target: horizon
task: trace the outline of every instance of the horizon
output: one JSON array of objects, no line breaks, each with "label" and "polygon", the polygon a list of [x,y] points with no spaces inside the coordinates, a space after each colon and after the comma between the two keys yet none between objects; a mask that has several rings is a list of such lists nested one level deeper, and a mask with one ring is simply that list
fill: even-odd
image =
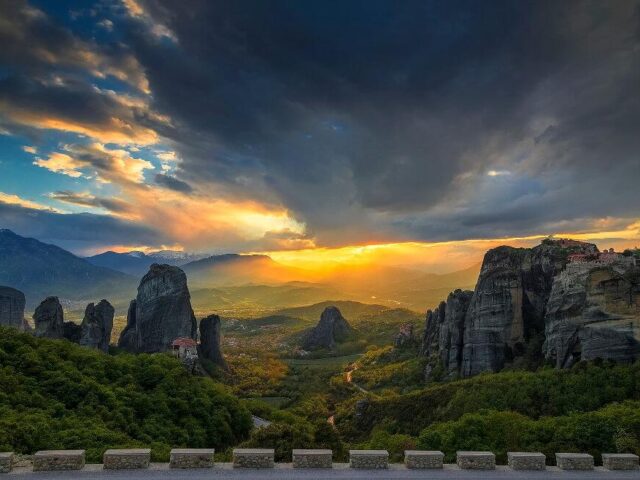
[{"label": "horizon", "polygon": [[266,4],[251,1],[234,4],[193,3],[187,8],[161,0],[128,0],[90,3],[33,1],[2,4],[0,36],[8,46],[0,55],[0,225],[85,256],[110,250],[260,253],[289,265],[320,269],[330,263],[411,265],[436,272],[452,271],[477,262],[485,250],[501,243],[527,247],[547,236],[576,238],[620,251],[640,244],[639,136],[640,108],[637,103],[638,68],[638,12],[630,1],[596,5],[585,2],[493,2],[489,4],[409,2],[398,5],[383,1],[332,3],[318,2]]}]

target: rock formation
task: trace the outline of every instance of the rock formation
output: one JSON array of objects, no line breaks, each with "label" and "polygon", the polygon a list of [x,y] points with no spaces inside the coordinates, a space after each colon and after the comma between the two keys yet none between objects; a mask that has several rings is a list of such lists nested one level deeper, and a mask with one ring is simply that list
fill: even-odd
[{"label": "rock formation", "polygon": [[169,350],[174,339],[184,337],[196,339],[197,333],[197,323],[191,305],[186,275],[180,268],[168,265],[152,264],[148,273],[142,279],[138,288],[134,312],[129,311],[127,325],[120,338],[118,345],[132,352],[147,353],[159,352]]},{"label": "rock formation", "polygon": [[553,361],[558,368],[566,368],[580,360],[592,360],[596,358],[610,359],[619,362],[632,362],[640,357],[640,268],[629,265],[610,265],[592,266],[580,263],[571,265],[555,278],[547,306],[544,351],[545,357]]},{"label": "rock formation", "polygon": [[135,352],[137,349],[137,341],[136,318],[136,301],[135,299],[130,302],[127,314],[127,322],[125,327],[121,333],[118,343],[118,347],[122,348],[130,352]]},{"label": "rock formation", "polygon": [[108,352],[113,324],[113,320],[115,311],[113,307],[108,301],[103,299],[96,306],[92,303],[87,305],[81,327],[81,337],[79,341],[80,345],[98,349],[106,353]]},{"label": "rock formation", "polygon": [[33,317],[35,325],[35,336],[58,339],[63,338],[64,334],[64,328],[63,309],[57,297],[52,296],[46,298],[36,309]]},{"label": "rock formation", "polygon": [[338,308],[332,306],[326,308],[322,313],[319,323],[309,332],[304,340],[302,347],[306,350],[312,350],[321,348],[332,349],[336,347],[336,344],[345,340],[353,333],[353,329],[342,315]]},{"label": "rock formation", "polygon": [[476,287],[474,292],[455,291],[434,310],[428,312],[421,353],[430,358],[427,366],[431,370],[440,361],[448,378],[458,375],[466,377],[485,371],[498,371],[516,358],[525,354],[528,342],[535,336],[544,335],[552,288],[567,264],[569,254],[597,255],[597,247],[592,244],[568,240],[545,240],[542,244],[531,249],[515,248],[503,246],[488,251],[485,255]]},{"label": "rock formation", "polygon": [[435,310],[428,310],[422,348],[422,354],[440,361],[445,372],[449,377],[457,374],[461,363],[464,344],[464,330],[466,313],[473,295],[473,291],[463,291],[458,289],[448,295],[446,302],[441,302]]},{"label": "rock formation", "polygon": [[400,326],[399,333],[395,336],[394,343],[394,348],[405,348],[410,347],[415,345],[414,328],[414,324],[408,323]]},{"label": "rock formation", "polygon": [[222,354],[220,346],[220,334],[221,328],[220,317],[214,314],[204,318],[200,322],[200,344],[198,348],[198,354],[200,358],[206,359],[227,370],[227,365]]},{"label": "rock formation", "polygon": [[0,326],[6,326],[16,328],[24,331],[26,322],[24,318],[25,302],[25,297],[22,292],[13,288],[4,286],[0,286]]}]

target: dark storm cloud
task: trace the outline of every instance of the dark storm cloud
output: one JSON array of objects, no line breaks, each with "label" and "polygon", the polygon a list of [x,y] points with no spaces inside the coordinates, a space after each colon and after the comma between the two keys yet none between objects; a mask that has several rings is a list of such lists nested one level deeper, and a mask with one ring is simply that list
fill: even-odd
[{"label": "dark storm cloud", "polygon": [[[375,240],[446,240],[502,235],[525,235],[569,226],[580,231],[602,217],[636,218],[640,201],[640,134],[640,2],[634,0],[614,2],[570,1],[336,1],[192,1],[186,4],[165,0],[129,1],[129,8],[105,8],[92,22],[109,41],[94,40],[85,24],[83,36],[59,25],[51,17],[21,2],[1,2],[0,40],[9,47],[0,50],[0,106],[5,126],[13,131],[49,118],[66,122],[68,130],[87,134],[105,143],[155,143],[156,136],[180,153],[176,176],[155,175],[156,184],[188,194],[193,187],[236,199],[281,203],[307,224],[309,236],[326,245]],[[142,93],[148,83],[152,95],[133,105],[118,95],[94,88],[87,78],[113,77]],[[104,173],[112,167],[107,155],[73,148],[74,158]],[[108,31],[98,25],[110,22]]]},{"label": "dark storm cloud", "polygon": [[[506,231],[530,232],[567,219],[592,218],[597,213],[627,215],[631,205],[640,205],[640,189],[625,190],[623,203],[610,194],[595,201],[592,188],[604,193],[638,181],[640,173],[638,124],[640,120],[639,2],[391,2],[387,1],[311,2],[192,2],[187,9],[170,1],[140,2],[148,16],[174,32],[178,42],[161,42],[131,27],[127,42],[147,71],[156,107],[177,121],[178,129],[167,132],[184,158],[180,176],[193,182],[216,181],[238,191],[272,200],[274,196],[296,212],[322,241],[336,243],[377,232],[384,237],[401,224],[398,234],[428,239],[469,237]],[[539,179],[540,191],[519,197],[513,212],[501,202],[512,199],[497,187],[484,186],[493,203],[473,196],[489,169],[513,170],[515,177]],[[451,203],[458,206],[447,214],[437,213]],[[458,182],[462,176],[475,182]]]},{"label": "dark storm cloud", "polygon": [[49,211],[37,210],[0,202],[0,228],[7,228],[23,236],[34,237],[44,241],[50,241],[65,248],[72,248],[77,251],[89,247],[117,245],[145,245],[158,246],[169,243],[163,232],[158,232],[144,226],[105,215],[98,215],[86,213],[76,214],[61,214]]},{"label": "dark storm cloud", "polygon": [[143,90],[147,89],[147,83],[139,64],[123,45],[118,43],[98,44],[90,39],[85,40],[59,24],[48,14],[23,0],[0,0],[0,45],[0,64],[11,73],[15,69],[34,77],[49,77],[52,73],[58,75],[84,75],[88,73],[100,77],[110,75]]},{"label": "dark storm cloud", "polygon": [[66,191],[58,191],[50,193],[48,197],[54,200],[74,205],[102,208],[117,213],[123,213],[130,210],[130,205],[126,202],[115,198],[97,197],[90,194],[74,192],[65,190]]},{"label": "dark storm cloud", "polygon": [[192,192],[193,188],[187,183],[177,179],[171,176],[163,174],[156,174],[155,179],[156,184],[169,189],[179,192],[188,194]]}]

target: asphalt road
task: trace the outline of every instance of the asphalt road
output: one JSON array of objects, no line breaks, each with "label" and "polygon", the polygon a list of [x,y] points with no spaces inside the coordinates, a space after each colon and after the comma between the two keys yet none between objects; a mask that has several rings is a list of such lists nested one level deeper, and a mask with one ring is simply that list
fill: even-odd
[{"label": "asphalt road", "polygon": [[506,467],[500,466],[494,471],[461,470],[454,465],[447,465],[441,470],[408,470],[402,465],[393,465],[387,470],[358,470],[350,469],[347,464],[335,464],[333,469],[320,470],[308,469],[293,469],[289,464],[279,464],[273,469],[256,470],[250,469],[233,469],[230,464],[218,464],[213,469],[181,470],[169,469],[167,464],[153,464],[149,470],[104,471],[101,465],[87,465],[82,471],[58,472],[33,472],[29,469],[19,468],[8,474],[2,474],[0,478],[19,480],[210,480],[348,480],[356,479],[371,480],[411,480],[415,479],[428,480],[481,480],[485,479],[508,480],[576,480],[580,479],[589,480],[640,480],[640,470],[630,471],[610,471],[597,467],[592,471],[581,472],[575,471],[562,471],[553,466],[544,471],[514,471]]}]

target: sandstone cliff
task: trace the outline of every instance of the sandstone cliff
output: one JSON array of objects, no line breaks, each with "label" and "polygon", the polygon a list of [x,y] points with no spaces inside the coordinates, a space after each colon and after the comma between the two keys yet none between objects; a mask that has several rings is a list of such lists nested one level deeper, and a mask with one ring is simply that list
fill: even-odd
[{"label": "sandstone cliff", "polygon": [[135,299],[130,302],[127,314],[127,322],[125,327],[121,333],[118,343],[118,347],[122,348],[130,352],[135,352],[137,349],[137,340],[136,317],[136,301]]},{"label": "sandstone cliff", "polygon": [[16,328],[24,331],[26,323],[24,318],[25,302],[25,295],[20,291],[10,287],[0,286],[0,325]]},{"label": "sandstone cliff", "polygon": [[637,268],[625,268],[619,265],[605,265],[592,267],[587,264],[570,264],[568,268],[555,278],[547,307],[544,350],[545,357],[554,362],[557,367],[565,368],[580,360],[592,360],[596,358],[610,359],[619,362],[630,362],[640,358],[640,273]]},{"label": "sandstone cliff", "polygon": [[87,305],[81,327],[81,336],[79,341],[80,345],[98,349],[104,352],[108,352],[115,311],[113,307],[108,301],[103,299],[96,306],[92,303]]},{"label": "sandstone cliff", "polygon": [[227,365],[222,354],[220,344],[220,329],[221,331],[220,317],[214,314],[204,318],[200,322],[200,343],[198,349],[198,354],[201,358],[206,359],[227,370]]},{"label": "sandstone cliff", "polygon": [[344,341],[353,333],[353,329],[342,315],[338,308],[332,306],[326,308],[322,313],[319,323],[308,333],[303,343],[302,348],[306,350],[313,350],[322,348],[329,349],[335,348],[337,343]]},{"label": "sandstone cliff", "polygon": [[[447,377],[451,377],[458,373],[462,359],[465,317],[473,292],[469,291],[463,291],[458,289],[448,295],[446,302],[441,302],[436,309],[427,312],[426,326],[423,339],[422,354],[440,362]],[[432,364],[427,371],[427,375],[433,366]]]},{"label": "sandstone cliff", "polygon": [[42,301],[40,305],[37,307],[33,316],[35,327],[35,336],[40,337],[59,339],[64,337],[64,328],[63,309],[57,297],[51,296]]},{"label": "sandstone cliff", "polygon": [[191,305],[186,275],[180,268],[168,265],[152,264],[148,273],[142,279],[138,288],[134,311],[129,311],[127,325],[120,338],[118,345],[132,352],[148,353],[165,351],[170,349],[172,341],[180,337],[197,338],[197,323]]},{"label": "sandstone cliff", "polygon": [[[557,361],[559,367],[567,365],[568,351],[578,349],[582,351],[582,358],[596,358],[629,359],[637,347],[632,331],[638,318],[637,300],[625,299],[627,307],[620,306],[615,313],[592,307],[596,297],[610,305],[598,288],[633,290],[631,283],[606,277],[598,280],[600,287],[594,288],[592,279],[599,267],[597,246],[588,243],[566,240],[545,240],[542,244],[531,249],[499,247],[486,252],[476,287],[473,292],[455,291],[433,311],[428,310],[421,352],[427,359],[427,375],[438,365],[442,367],[445,377],[467,377],[485,371],[498,371],[526,354],[542,359],[542,354]],[[582,275],[566,273],[575,268],[572,263],[566,271],[570,255],[597,259],[582,265]],[[607,321],[599,324],[605,329],[576,328],[577,324],[591,324],[595,316]],[[540,344],[531,340],[546,337],[545,349],[540,349]],[[620,270],[617,278],[625,275]]]}]

